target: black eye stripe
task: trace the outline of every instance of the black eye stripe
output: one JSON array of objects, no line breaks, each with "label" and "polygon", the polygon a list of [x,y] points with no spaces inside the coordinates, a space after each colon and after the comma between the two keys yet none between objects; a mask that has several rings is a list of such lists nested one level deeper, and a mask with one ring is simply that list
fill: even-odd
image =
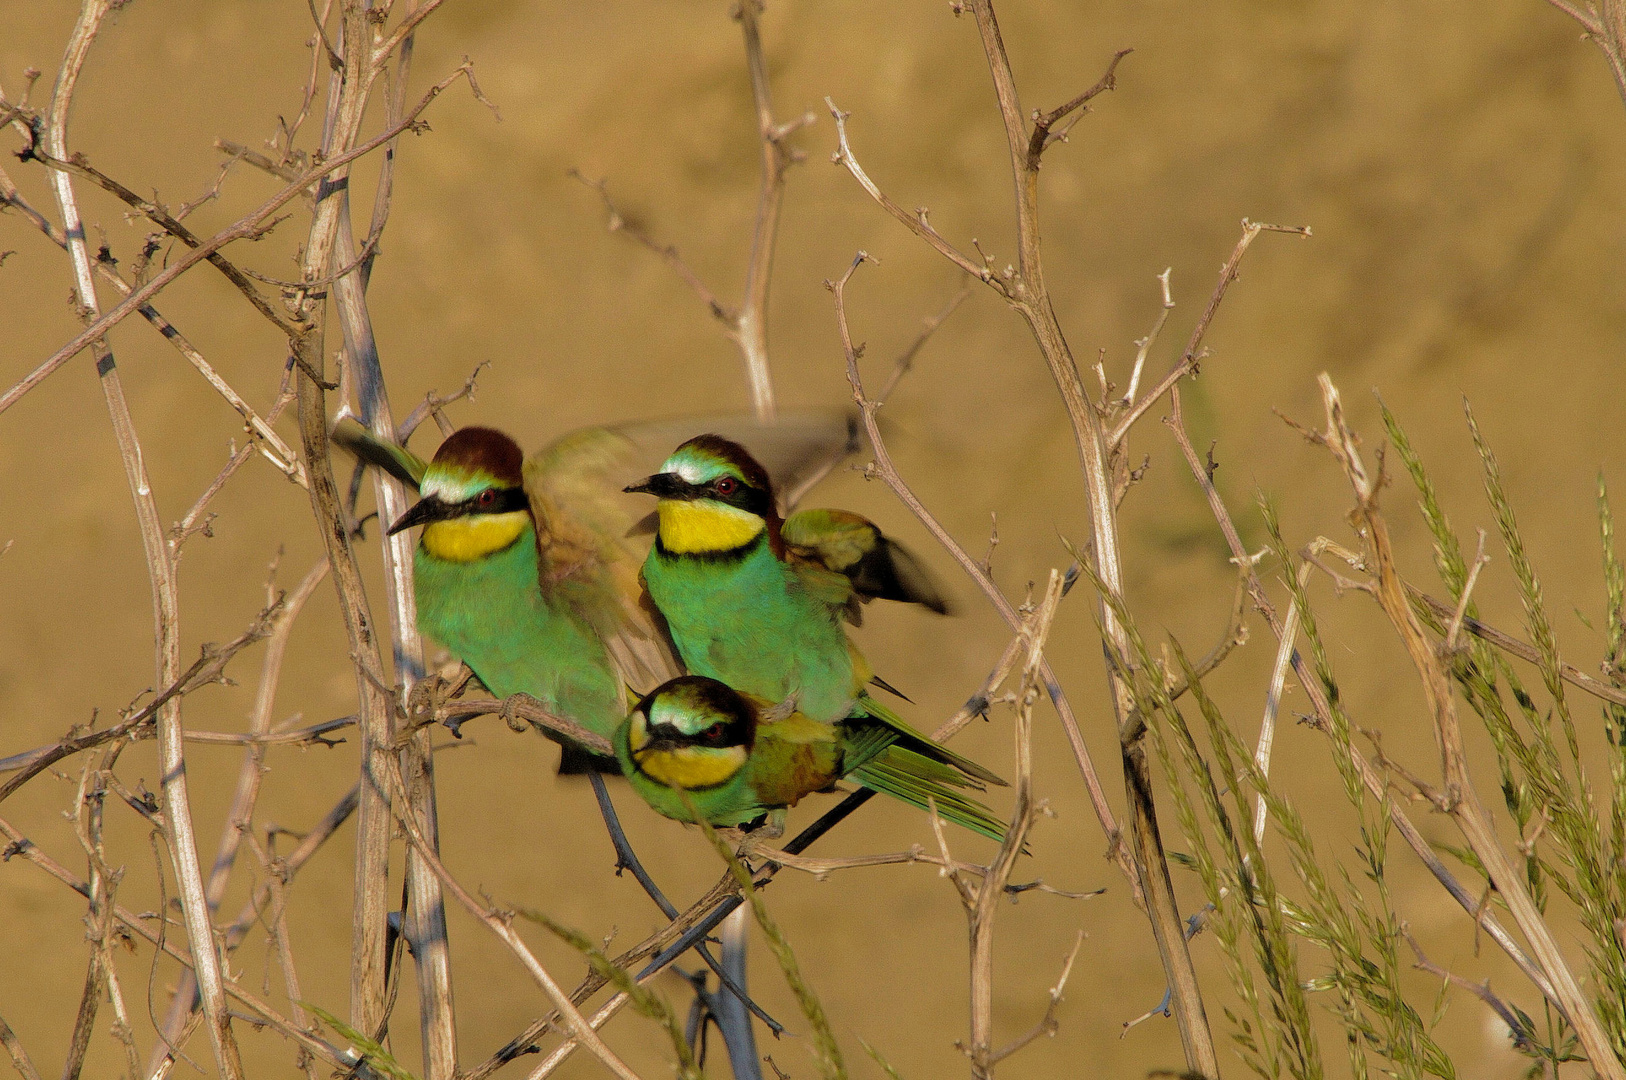
[{"label": "black eye stripe", "polygon": [[[768,516],[773,504],[771,493],[753,486],[748,482],[733,476],[724,476],[701,486],[684,481],[685,495],[689,500],[706,499],[723,503],[762,517]],[[732,481],[735,486],[731,492],[723,492],[717,488],[722,479]]]},{"label": "black eye stripe", "polygon": [[[490,489],[462,502],[459,507],[464,514],[498,514],[528,509],[529,505],[528,497],[522,488],[502,488]],[[483,504],[481,500],[482,496],[494,492],[498,498],[488,504]]]}]

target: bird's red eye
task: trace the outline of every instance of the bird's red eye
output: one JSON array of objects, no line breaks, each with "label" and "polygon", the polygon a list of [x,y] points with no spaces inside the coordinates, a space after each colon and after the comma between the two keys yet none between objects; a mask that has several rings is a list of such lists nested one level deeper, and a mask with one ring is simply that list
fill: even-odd
[{"label": "bird's red eye", "polygon": [[737,481],[730,477],[723,477],[715,482],[714,489],[718,494],[726,496],[735,492],[738,486]]},{"label": "bird's red eye", "polygon": [[715,745],[720,745],[722,740],[725,736],[726,727],[724,723],[720,721],[715,723],[705,730],[704,735],[706,741]]},{"label": "bird's red eye", "polygon": [[479,493],[475,500],[476,506],[481,509],[489,509],[495,506],[498,501],[498,493],[493,489],[487,489]]}]

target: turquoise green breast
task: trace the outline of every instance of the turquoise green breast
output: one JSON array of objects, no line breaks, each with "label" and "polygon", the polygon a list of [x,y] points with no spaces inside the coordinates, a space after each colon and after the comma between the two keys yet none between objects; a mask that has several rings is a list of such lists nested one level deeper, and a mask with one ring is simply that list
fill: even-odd
[{"label": "turquoise green breast", "polygon": [[792,570],[775,556],[762,535],[740,557],[673,555],[656,544],[645,563],[644,574],[650,597],[664,616],[681,657],[691,673],[715,678],[734,688],[777,702],[799,692],[799,710],[814,720],[832,723],[847,716],[854,696],[854,671],[845,633],[834,610],[807,593]]},{"label": "turquoise green breast", "polygon": [[513,544],[499,552],[466,563],[436,559],[419,547],[415,554],[416,594],[420,632],[444,645],[470,667],[493,694],[501,697],[522,691],[609,739],[624,716],[622,689],[602,642],[585,622],[569,612],[549,607],[540,591],[535,536],[529,526]]}]

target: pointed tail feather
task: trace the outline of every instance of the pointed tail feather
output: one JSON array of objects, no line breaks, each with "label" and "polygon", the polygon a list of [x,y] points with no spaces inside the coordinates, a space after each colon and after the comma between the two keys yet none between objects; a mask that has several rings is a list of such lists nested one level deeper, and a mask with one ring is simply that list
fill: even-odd
[{"label": "pointed tail feather", "polygon": [[424,460],[406,448],[376,437],[352,417],[344,416],[335,425],[331,433],[332,440],[362,461],[382,468],[417,491],[427,466]]},{"label": "pointed tail feather", "polygon": [[1000,786],[1008,786],[1007,782],[982,765],[935,742],[913,728],[885,706],[866,693],[858,699],[857,706],[867,716],[883,724],[895,734],[897,744],[915,753],[954,768],[967,775],[985,783]]},{"label": "pointed tail feather", "polygon": [[940,778],[944,772],[950,772],[962,785],[966,778],[937,762],[899,746],[893,746],[888,751],[849,773],[848,777],[870,788],[925,810],[934,802],[938,814],[945,820],[997,841],[1003,840],[1007,826],[989,807],[946,784]]}]

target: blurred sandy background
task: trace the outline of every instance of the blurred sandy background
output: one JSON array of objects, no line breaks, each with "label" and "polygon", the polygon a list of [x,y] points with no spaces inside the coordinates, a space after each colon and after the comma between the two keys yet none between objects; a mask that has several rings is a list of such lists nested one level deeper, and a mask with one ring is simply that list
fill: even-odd
[{"label": "blurred sandy background", "polygon": [[[1314,227],[1314,240],[1262,236],[1208,340],[1215,353],[1186,397],[1196,443],[1218,439],[1219,486],[1257,544],[1256,491],[1279,499],[1290,541],[1348,537],[1344,483],[1271,412],[1316,419],[1315,373],[1330,370],[1375,447],[1374,385],[1408,423],[1463,533],[1490,522],[1459,407],[1467,392],[1501,458],[1570,660],[1594,668],[1602,603],[1593,490],[1599,467],[1620,487],[1626,117],[1600,55],[1541,0],[1458,3],[1005,3],[1001,18],[1026,108],[1053,106],[1095,81],[1115,47],[1134,45],[1114,93],[1044,160],[1044,225],[1050,285],[1079,360],[1103,350],[1118,382],[1157,311],[1156,273],[1172,266],[1177,307],[1149,368],[1160,373],[1183,344],[1245,217]],[[371,290],[372,310],[398,415],[429,389],[452,390],[480,360],[493,364],[456,420],[500,425],[532,447],[568,425],[747,405],[737,352],[671,271],[623,237],[607,235],[598,199],[565,171],[606,176],[623,208],[673,244],[726,300],[738,298],[757,183],[757,150],[739,35],[724,2],[492,3],[450,4],[420,34],[414,79],[422,87],[469,55],[503,122],[454,89],[428,115],[434,131],[403,143],[395,208]],[[956,287],[954,269],[888,218],[828,158],[835,139],[822,97],[850,111],[853,150],[885,190],[965,247],[974,235],[1003,262],[1014,255],[1005,147],[974,26],[942,4],[776,0],[764,23],[778,117],[819,112],[790,183],[771,309],[775,380],[786,407],[848,400],[830,298],[823,287],[861,247],[879,257],[849,292],[873,380]],[[99,708],[106,718],[152,683],[149,598],[131,506],[87,353],[0,419],[0,751],[46,743]],[[887,410],[898,466],[951,529],[979,555],[997,512],[996,577],[1013,597],[1066,558],[1056,536],[1084,537],[1083,501],[1067,422],[1027,330],[990,294],[976,293],[931,343]],[[90,58],[69,143],[133,188],[178,204],[205,189],[219,165],[215,136],[256,145],[297,109],[310,19],[299,0],[204,4],[142,0],[112,19]],[[1163,984],[1149,932],[1113,868],[1050,713],[1041,716],[1037,785],[1058,815],[1039,826],[1026,876],[1107,894],[1086,903],[1033,894],[999,914],[997,1025],[1002,1042],[1034,1024],[1076,929],[1088,933],[1055,1036],[1000,1066],[1001,1076],[1135,1076],[1181,1063],[1174,1023],[1157,1018],[1120,1037],[1122,1022],[1155,1004]],[[784,873],[769,895],[860,1076],[866,1039],[910,1078],[959,1074],[965,1025],[965,927],[951,888],[926,866],[847,872],[826,883]],[[553,747],[484,719],[438,761],[445,860],[467,885],[629,944],[659,916],[614,860],[586,787],[552,778]],[[1214,525],[1154,411],[1133,442],[1153,463],[1123,512],[1129,598],[1146,631],[1206,652],[1221,631],[1234,580]],[[320,552],[305,493],[253,462],[215,504],[214,537],[190,540],[181,565],[185,651],[236,635],[262,603],[266,564],[283,549],[281,583],[293,585]],[[908,715],[929,728],[975,689],[1007,640],[1005,630],[885,489],[844,473],[814,500],[866,511],[925,555],[963,601],[960,619],[875,608],[859,638],[876,668],[920,703]],[[0,1009],[45,1071],[58,1069],[83,979],[82,909],[33,866],[0,866]],[[151,329],[130,319],[113,336],[164,518],[178,520],[226,458],[237,418]],[[1388,750],[1430,771],[1433,751],[1410,667],[1370,602],[1320,592],[1353,717],[1386,733]],[[17,215],[0,216],[0,383],[10,384],[74,333],[68,262]],[[158,305],[257,406],[274,396],[285,346],[212,271],[198,270]],[[484,930],[454,911],[451,928],[464,1066],[480,1061],[543,1008],[531,982]],[[345,1012],[351,834],[347,828],[299,877],[291,929],[307,1000]],[[332,589],[324,585],[298,624],[274,716],[314,722],[353,711],[353,684]],[[1440,962],[1537,1006],[1509,965],[1474,953],[1472,926],[1397,842],[1391,859],[1398,906]],[[1123,797],[1091,611],[1082,589],[1064,606],[1051,648],[1116,804]],[[353,782],[354,743],[334,749],[274,750],[258,820],[304,830]],[[1323,858],[1344,858],[1355,831],[1319,735],[1287,725],[1276,770],[1319,829]],[[17,94],[26,66],[42,68],[44,101],[76,9],[62,0],[0,0],[0,84]],[[700,836],[644,812],[622,791],[623,816],[656,877],[680,903],[719,873]],[[1513,1077],[1524,1066],[1486,1010],[1459,993],[1440,1029],[1464,1076]],[[72,784],[42,777],[2,809],[51,854],[83,870],[65,821]],[[816,849],[832,856],[931,842],[923,816],[878,801]],[[1273,646],[1261,625],[1211,684],[1246,731],[1256,725]],[[193,746],[188,760],[201,846],[213,851],[240,751]],[[189,727],[240,730],[251,702],[258,649],[233,664],[240,687],[207,689],[186,700]],[[145,830],[111,808],[113,853],[129,867],[119,899],[137,911],[157,904]],[[241,168],[190,224],[207,234],[266,196],[274,182]],[[652,1025],[623,1017],[609,1037],[646,1076],[664,1075],[666,1052]],[[1409,573],[1431,583],[1427,539],[1403,487],[1388,499]],[[85,213],[127,262],[147,230],[87,191]],[[1519,628],[1506,561],[1498,547],[1478,593],[1488,619]],[[302,220],[233,257],[288,278]],[[763,949],[752,974],[763,1004],[798,1031],[801,1019]],[[1008,770],[1008,713],[964,735],[966,752]],[[1228,993],[1214,942],[1196,942],[1218,1040]],[[267,1034],[247,1039],[257,1075],[285,1075],[292,1053]],[[394,1020],[394,1048],[416,1068],[417,1036],[410,978]],[[106,1011],[86,1076],[120,1073]],[[795,1077],[813,1072],[800,1039],[764,1047]],[[122,775],[156,786],[151,742],[125,755]],[[530,935],[562,979],[580,970],[569,951]],[[28,196],[50,208],[40,169],[10,164]],[[251,945],[233,959],[257,988],[267,956]],[[138,1014],[148,951],[124,966]],[[1346,1068],[1331,1026],[1322,1049],[1334,1076]],[[1452,843],[1455,831],[1418,811],[1428,836]],[[956,835],[957,853],[985,857],[992,845]],[[251,876],[242,863],[226,911],[237,910]],[[1420,974],[1410,985],[1426,1010],[1433,988]],[[1187,911],[1199,890],[1177,871]]]}]

